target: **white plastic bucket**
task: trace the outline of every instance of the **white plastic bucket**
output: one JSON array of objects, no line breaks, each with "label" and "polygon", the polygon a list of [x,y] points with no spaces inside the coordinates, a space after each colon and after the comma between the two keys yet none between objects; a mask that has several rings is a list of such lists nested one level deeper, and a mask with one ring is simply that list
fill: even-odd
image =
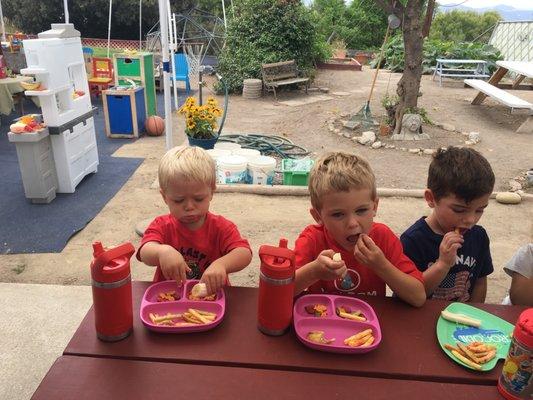
[{"label": "white plastic bucket", "polygon": [[236,155],[229,155],[220,157],[217,161],[218,162],[217,173],[217,182],[222,184],[237,183],[245,183],[247,178],[247,159],[244,157]]},{"label": "white plastic bucket", "polygon": [[231,150],[221,149],[213,148],[215,149],[208,149],[207,152],[215,161],[216,162],[220,157],[225,156],[231,155]]},{"label": "white plastic bucket", "polygon": [[244,157],[249,161],[258,157],[262,155],[261,154],[259,150],[252,149],[241,148],[239,149],[232,150],[232,154],[235,155],[243,156]]},{"label": "white plastic bucket", "polygon": [[241,145],[237,144],[238,143],[218,141],[217,142],[214,146],[214,149],[220,149],[233,151],[241,148]]},{"label": "white plastic bucket", "polygon": [[272,185],[273,183],[275,167],[276,167],[276,159],[272,157],[266,156],[260,156],[252,159],[248,162],[248,183],[260,185]]}]

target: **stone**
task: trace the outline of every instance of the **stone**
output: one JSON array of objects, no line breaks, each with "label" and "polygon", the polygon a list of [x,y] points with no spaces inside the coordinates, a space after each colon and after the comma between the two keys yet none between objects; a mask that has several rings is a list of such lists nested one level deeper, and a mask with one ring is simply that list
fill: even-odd
[{"label": "stone", "polygon": [[434,149],[424,149],[423,152],[424,154],[428,155],[432,155],[436,152],[435,151]]},{"label": "stone", "polygon": [[337,128],[333,130],[335,131],[334,132],[338,134],[342,131],[341,130]]},{"label": "stone", "polygon": [[375,149],[379,149],[382,145],[381,141],[377,141],[373,143],[372,143],[371,147]]},{"label": "stone", "polygon": [[462,135],[468,137],[470,133],[468,132],[461,132]]},{"label": "stone", "polygon": [[376,136],[374,132],[372,131],[366,131],[362,133],[362,135],[358,141],[361,144],[366,145],[370,145],[375,142],[376,138]]},{"label": "stone", "polygon": [[473,145],[476,143],[470,140],[468,140],[464,142],[466,145]]},{"label": "stone", "polygon": [[519,181],[518,183],[516,180],[509,180],[509,184],[510,190],[511,192],[515,192],[515,191],[523,189],[522,188],[522,186]]},{"label": "stone", "polygon": [[340,112],[340,117],[343,118],[347,118],[351,115],[349,113],[345,112],[341,113]]},{"label": "stone", "polygon": [[442,124],[441,125],[442,129],[446,130],[447,131],[453,131],[451,132],[455,131],[455,126],[450,124],[444,123]]},{"label": "stone", "polygon": [[353,136],[351,139],[356,142],[360,142],[359,141],[361,138],[361,136]]},{"label": "stone", "polygon": [[352,137],[352,133],[348,132],[343,132],[342,135],[343,136],[347,138],[351,138]]},{"label": "stone", "polygon": [[334,132],[336,128],[335,127],[334,125],[328,125],[328,129],[330,132]]},{"label": "stone", "polygon": [[481,140],[481,138],[479,132],[475,132],[473,131],[469,133],[468,136],[469,141],[471,141],[475,143],[479,143]]},{"label": "stone", "polygon": [[420,149],[418,148],[411,148],[413,149],[409,149],[409,153],[416,154],[420,153]]},{"label": "stone", "polygon": [[354,130],[358,129],[361,125],[361,123],[357,121],[347,121],[343,126],[348,129]]},{"label": "stone", "polygon": [[407,148],[403,147],[399,149],[402,151],[407,151]]},{"label": "stone", "polygon": [[520,203],[522,198],[521,197],[518,193],[508,192],[501,192],[496,195],[496,201],[503,204],[518,204]]},{"label": "stone", "polygon": [[396,147],[395,145],[387,144],[385,146],[386,149],[395,149]]},{"label": "stone", "polygon": [[321,87],[319,88],[320,92],[324,93],[328,93],[330,89],[327,87]]}]

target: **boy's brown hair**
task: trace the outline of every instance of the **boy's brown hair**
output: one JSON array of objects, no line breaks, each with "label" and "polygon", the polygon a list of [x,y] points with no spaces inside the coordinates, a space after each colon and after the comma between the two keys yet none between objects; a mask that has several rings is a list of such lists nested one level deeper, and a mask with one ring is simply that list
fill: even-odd
[{"label": "boy's brown hair", "polygon": [[370,189],[372,194],[372,199],[376,199],[375,177],[369,164],[366,160],[354,154],[343,152],[328,152],[321,156],[315,163],[311,170],[308,187],[310,194],[312,206],[318,210],[321,208],[321,200],[324,195],[333,192],[348,191],[353,188],[358,189]]},{"label": "boy's brown hair", "polygon": [[189,147],[177,146],[167,151],[160,161],[158,172],[159,185],[162,191],[166,190],[170,182],[174,179],[182,179],[186,181],[201,182],[207,185],[214,191],[216,187],[216,169],[214,160],[206,151],[198,147]]},{"label": "boy's brown hair", "polygon": [[451,146],[445,149],[439,149],[434,156],[429,168],[427,186],[432,192],[436,201],[446,196],[452,194],[468,203],[477,198],[492,193],[495,181],[495,177],[489,162],[478,152],[470,148],[460,148]]}]

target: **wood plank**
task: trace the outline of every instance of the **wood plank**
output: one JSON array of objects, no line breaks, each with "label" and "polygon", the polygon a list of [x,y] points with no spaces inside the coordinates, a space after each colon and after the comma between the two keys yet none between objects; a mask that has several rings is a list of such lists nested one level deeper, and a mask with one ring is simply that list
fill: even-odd
[{"label": "wood plank", "polygon": [[533,105],[532,104],[490,84],[482,80],[465,79],[464,82],[466,84],[493,98],[503,104],[508,106],[508,107],[520,109],[533,109]]},{"label": "wood plank", "polygon": [[390,399],[392,392],[396,400],[413,399],[414,393],[424,393],[424,397],[433,400],[466,400],[476,398],[487,400],[500,399],[496,387],[486,386],[421,382],[406,380],[380,379],[363,377],[352,377],[323,374],[195,365],[91,358],[83,357],[64,356],[57,359],[33,395],[32,400],[67,399],[90,400],[143,399],[147,400],[182,399],[247,399],[262,400],[281,399],[298,400],[302,399],[321,400],[332,398],[349,399]]},{"label": "wood plank", "polygon": [[[293,331],[279,337],[266,336],[257,330],[257,288],[226,287],[226,314],[222,323],[211,331],[183,335],[155,333],[148,330],[142,325],[139,316],[140,301],[150,282],[132,282],[134,305],[134,332],[127,338],[117,343],[106,343],[97,339],[94,326],[94,312],[90,310],[64,351],[64,355],[80,355],[142,360],[258,368],[291,371],[328,373],[332,374],[454,383],[495,385],[501,372],[501,362],[491,371],[480,373],[469,370],[452,361],[441,349],[436,338],[435,329],[440,313],[449,303],[441,301],[428,300],[422,308],[414,308],[397,299],[368,296],[360,297],[373,307],[379,319],[383,339],[377,349],[365,354],[348,355],[320,352],[309,348],[300,343]],[[519,314],[526,307],[483,304],[472,304],[514,324]]]}]

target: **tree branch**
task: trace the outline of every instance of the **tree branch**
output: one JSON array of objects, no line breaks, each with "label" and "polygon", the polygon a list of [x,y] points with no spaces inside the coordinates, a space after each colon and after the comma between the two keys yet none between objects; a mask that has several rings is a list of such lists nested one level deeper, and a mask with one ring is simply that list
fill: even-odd
[{"label": "tree branch", "polygon": [[424,25],[422,30],[422,34],[424,38],[429,36],[430,29],[432,22],[435,6],[435,0],[429,0],[428,3],[426,11]]},{"label": "tree branch", "polygon": [[383,0],[374,0],[380,8],[381,7],[385,12],[390,13],[394,13],[395,10],[392,4],[387,1]]}]

